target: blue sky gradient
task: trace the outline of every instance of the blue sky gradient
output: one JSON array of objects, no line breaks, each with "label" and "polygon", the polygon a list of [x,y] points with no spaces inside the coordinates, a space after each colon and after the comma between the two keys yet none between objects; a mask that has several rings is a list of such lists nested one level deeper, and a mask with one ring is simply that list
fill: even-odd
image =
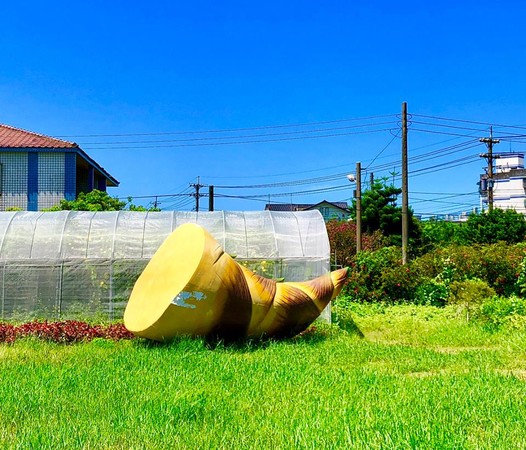
[{"label": "blue sky gradient", "polygon": [[[417,213],[431,214],[468,210],[479,205],[476,184],[486,162],[476,156],[486,149],[475,140],[488,135],[492,123],[497,137],[526,134],[526,101],[525,82],[526,6],[520,1],[436,2],[338,1],[316,2],[166,1],[148,2],[43,2],[23,1],[4,5],[0,41],[0,123],[74,141],[122,183],[119,188],[108,190],[114,196],[135,198],[135,203],[149,205],[157,194],[161,208],[191,210],[195,205],[189,183],[215,184],[217,210],[259,210],[268,202],[315,203],[322,200],[350,202],[353,186],[341,175],[353,171],[357,160],[365,167],[364,180],[372,170],[377,177],[387,176],[399,185],[399,116],[402,102],[407,100],[411,121],[409,130],[410,204]],[[524,151],[524,139],[513,137],[496,146],[495,151]],[[219,186],[249,186],[282,182],[282,186],[228,188]],[[201,198],[201,209],[207,209],[208,198]],[[438,117],[476,122],[444,121]]]}]

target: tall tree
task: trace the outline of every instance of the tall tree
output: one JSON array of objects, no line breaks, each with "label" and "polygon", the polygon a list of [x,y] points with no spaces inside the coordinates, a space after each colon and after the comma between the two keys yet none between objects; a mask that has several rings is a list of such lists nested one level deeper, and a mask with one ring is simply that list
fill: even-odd
[{"label": "tall tree", "polygon": [[[397,205],[397,197],[401,194],[402,190],[389,183],[387,178],[380,178],[375,180],[370,188],[364,191],[362,195],[362,228],[365,232],[372,233],[377,230],[381,231],[384,236],[390,237],[393,244],[397,244],[401,235],[402,224],[402,208]],[[412,209],[409,209],[409,236],[414,239],[420,237],[421,232],[418,222],[413,217]],[[351,215],[355,220],[356,216],[356,203],[354,199],[351,206]]]}]

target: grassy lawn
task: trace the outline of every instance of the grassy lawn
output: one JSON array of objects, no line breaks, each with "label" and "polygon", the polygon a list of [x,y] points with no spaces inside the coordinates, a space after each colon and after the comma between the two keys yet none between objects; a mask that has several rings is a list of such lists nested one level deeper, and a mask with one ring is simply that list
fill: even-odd
[{"label": "grassy lawn", "polygon": [[98,339],[90,343],[67,345],[53,344],[25,339],[10,345],[0,344],[0,448],[185,449],[241,449],[346,448],[371,449],[438,448],[443,449],[526,448],[526,331],[506,330],[490,333],[477,324],[467,324],[451,310],[428,307],[355,307],[352,316],[365,337],[335,326],[320,326],[314,331],[289,341],[211,348],[202,340],[183,339],[166,346],[155,346],[139,340],[114,342]]}]

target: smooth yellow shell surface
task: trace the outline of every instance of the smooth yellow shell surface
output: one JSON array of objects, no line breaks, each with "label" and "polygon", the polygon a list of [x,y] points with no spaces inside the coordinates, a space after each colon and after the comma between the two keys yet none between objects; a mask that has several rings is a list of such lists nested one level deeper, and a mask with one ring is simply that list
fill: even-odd
[{"label": "smooth yellow shell surface", "polygon": [[195,224],[186,224],[177,228],[163,243],[152,258],[135,284],[124,314],[124,323],[127,329],[139,336],[160,341],[168,340],[178,335],[215,336],[231,339],[265,336],[285,337],[297,334],[310,325],[333,298],[339,293],[347,275],[347,268],[332,272],[307,282],[291,282],[277,283],[254,273],[235,262],[205,229]]}]

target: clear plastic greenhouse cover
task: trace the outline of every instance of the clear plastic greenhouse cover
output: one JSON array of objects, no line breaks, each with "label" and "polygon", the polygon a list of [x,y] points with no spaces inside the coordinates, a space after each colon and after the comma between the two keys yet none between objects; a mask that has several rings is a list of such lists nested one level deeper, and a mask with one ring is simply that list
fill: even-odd
[{"label": "clear plastic greenhouse cover", "polygon": [[238,262],[267,277],[296,281],[311,279],[328,271],[330,250],[325,224],[319,211],[287,212],[256,211],[252,212],[96,212],[61,211],[57,212],[0,212],[0,273],[1,318],[67,318],[78,319],[88,317],[116,319],[121,317],[135,281],[164,239],[179,225],[190,222],[199,224],[208,230],[230,255],[234,256]]}]

